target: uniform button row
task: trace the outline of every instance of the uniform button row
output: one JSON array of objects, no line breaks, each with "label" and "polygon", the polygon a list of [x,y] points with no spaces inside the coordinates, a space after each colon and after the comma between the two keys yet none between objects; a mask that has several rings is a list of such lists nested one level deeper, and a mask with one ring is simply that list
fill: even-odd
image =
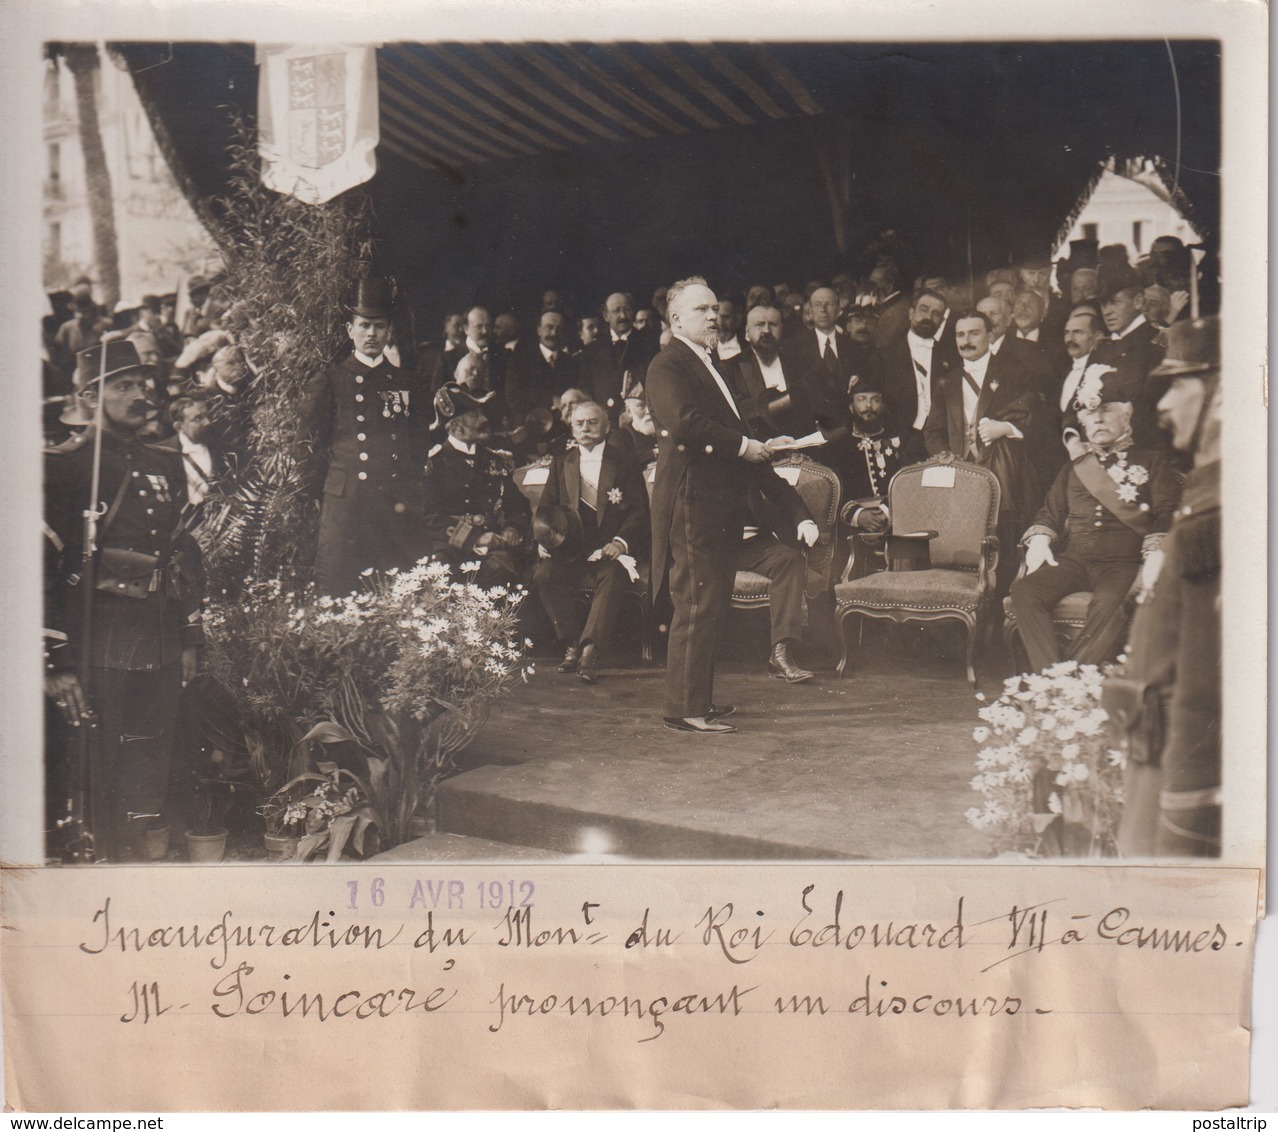
[{"label": "uniform button row", "polygon": [[362,461],[368,461],[369,457],[368,453],[364,452],[359,452],[359,459]]},{"label": "uniform button row", "polygon": [[362,384],[365,379],[363,375],[357,375],[355,379],[357,384]]},{"label": "uniform button row", "polygon": [[367,473],[361,470],[358,474],[358,480],[366,480],[368,477]]},{"label": "uniform button row", "polygon": [[357,434],[357,440],[363,443],[366,439],[366,434],[362,432]]},{"label": "uniform button row", "polygon": [[360,414],[356,416],[356,421],[363,423],[365,419],[364,415]]}]

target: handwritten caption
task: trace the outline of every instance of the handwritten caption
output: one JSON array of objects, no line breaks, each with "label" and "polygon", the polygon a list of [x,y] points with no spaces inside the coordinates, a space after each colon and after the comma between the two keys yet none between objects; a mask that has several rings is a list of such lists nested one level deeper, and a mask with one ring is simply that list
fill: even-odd
[{"label": "handwritten caption", "polygon": [[[809,1017],[844,1016],[875,1020],[922,1016],[985,1020],[1051,1015],[1057,1004],[1029,999],[1019,980],[991,974],[1011,963],[1020,968],[1071,948],[1100,947],[1158,954],[1206,963],[1229,946],[1243,946],[1219,923],[1177,924],[1119,904],[1097,912],[1072,910],[1066,898],[978,910],[974,900],[959,896],[935,918],[859,916],[855,895],[830,885],[798,885],[786,905],[772,910],[730,900],[707,903],[698,916],[670,916],[651,904],[630,912],[587,899],[568,918],[539,911],[536,883],[520,879],[409,878],[401,875],[346,880],[336,905],[280,922],[250,921],[229,907],[198,923],[132,922],[114,899],[106,896],[85,925],[78,951],[89,957],[133,957],[164,952],[194,956],[208,977],[204,988],[171,990],[157,978],[141,977],[123,987],[119,1023],[149,1025],[198,1011],[221,1020],[271,1015],[311,1023],[456,1013],[478,1018],[491,1034],[550,1017],[630,1019],[638,1042],[660,1039],[673,1019],[701,1015],[732,1017],[758,1012]],[[687,985],[637,991],[629,979],[624,994],[596,986],[535,987],[536,979],[504,969],[493,957],[592,951],[638,956],[663,953],[698,959]],[[402,954],[405,949],[441,959],[424,985],[386,985],[372,964],[360,960],[362,986],[322,985],[330,969],[317,956]],[[760,958],[800,952],[828,959],[839,989],[794,987],[792,978],[773,979],[757,965]],[[971,960],[944,967],[944,984],[903,985],[895,957],[890,978],[874,971],[873,955],[967,955]]]}]

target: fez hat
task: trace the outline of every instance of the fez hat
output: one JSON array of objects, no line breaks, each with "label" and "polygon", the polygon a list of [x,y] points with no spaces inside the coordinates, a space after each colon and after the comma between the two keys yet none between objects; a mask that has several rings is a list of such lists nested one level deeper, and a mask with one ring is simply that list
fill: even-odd
[{"label": "fez hat", "polygon": [[73,296],[71,301],[74,308],[78,311],[97,311],[97,305],[89,294],[81,293]]},{"label": "fez hat", "polygon": [[148,293],[143,295],[141,301],[141,307],[151,312],[158,313],[160,306],[160,296]]},{"label": "fez hat", "polygon": [[369,276],[357,280],[353,301],[347,307],[348,312],[352,315],[368,318],[389,318],[395,308],[397,296],[394,281],[385,277]]},{"label": "fez hat", "polygon": [[135,344],[127,339],[120,338],[105,341],[105,366],[103,362],[103,343],[79,351],[73,382],[73,394],[60,418],[62,423],[70,425],[87,425],[93,423],[93,417],[81,401],[81,396],[91,385],[100,380],[104,381],[129,372],[140,371],[152,375],[156,368],[141,361]]},{"label": "fez hat", "polygon": [[538,509],[533,518],[533,532],[535,540],[549,551],[565,556],[576,556],[583,546],[584,536],[580,519],[576,511],[559,505],[553,505]]},{"label": "fez hat", "polygon": [[167,292],[159,296],[159,301],[161,305],[168,304],[175,304],[177,300],[177,292]]},{"label": "fez hat", "polygon": [[849,399],[855,394],[870,393],[884,394],[883,384],[880,375],[875,371],[880,367],[866,367],[850,376],[848,383],[847,395]]},{"label": "fez hat", "polygon": [[1097,409],[1103,403],[1119,402],[1134,403],[1141,392],[1141,380],[1133,373],[1122,373],[1112,367],[1101,364],[1095,364],[1087,367],[1076,391],[1073,403],[1076,409]]},{"label": "fez hat", "polygon": [[1177,321],[1168,329],[1166,354],[1162,362],[1150,372],[1149,377],[1173,378],[1196,376],[1207,376],[1220,370],[1220,322],[1215,316],[1192,321]]},{"label": "fez hat", "polygon": [[187,289],[188,295],[193,295],[200,290],[207,291],[212,286],[211,281],[201,275],[197,274],[191,276],[187,282]]},{"label": "fez hat", "polygon": [[431,425],[431,429],[438,429],[453,419],[471,410],[483,410],[495,395],[492,389],[478,396],[455,381],[450,381],[441,386],[434,396],[435,418]]}]

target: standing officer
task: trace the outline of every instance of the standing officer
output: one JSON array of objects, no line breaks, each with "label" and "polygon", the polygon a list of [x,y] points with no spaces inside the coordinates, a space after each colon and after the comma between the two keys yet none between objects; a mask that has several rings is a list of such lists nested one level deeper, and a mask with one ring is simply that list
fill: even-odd
[{"label": "standing officer", "polygon": [[314,578],[321,592],[340,596],[357,588],[364,569],[409,568],[429,550],[421,524],[422,494],[421,470],[426,456],[431,412],[430,391],[418,375],[406,373],[386,357],[395,300],[391,281],[381,278],[360,278],[346,327],[354,349],[348,358],[312,378],[300,410],[297,457],[312,491],[322,486],[321,517]]},{"label": "standing officer", "polygon": [[1175,322],[1169,329],[1166,358],[1151,372],[1150,379],[1169,383],[1156,408],[1177,452],[1194,457],[1166,546],[1162,568],[1138,609],[1133,626],[1127,679],[1106,687],[1107,706],[1112,692],[1127,702],[1115,714],[1128,724],[1128,762],[1125,773],[1125,807],[1119,834],[1119,850],[1126,856],[1218,857],[1221,853],[1222,817],[1221,709],[1222,705],[1220,429],[1220,323],[1215,317]]},{"label": "standing officer", "polygon": [[[45,536],[52,551],[46,569],[46,693],[65,723],[76,729],[98,722],[99,742],[92,769],[91,823],[100,860],[146,860],[145,829],[159,817],[165,800],[179,693],[195,675],[201,630],[202,573],[198,545],[179,525],[188,492],[180,453],[142,441],[139,436],[155,410],[152,369],[142,364],[132,343],[118,339],[80,353],[76,384],[84,432],[46,454]],[[83,515],[91,504],[100,512],[96,537],[98,552],[89,571],[84,560]],[[57,801],[70,776],[55,757],[49,768],[48,792]],[[96,497],[92,499],[95,456],[100,461]],[[90,574],[94,585],[91,604],[84,600]]]}]

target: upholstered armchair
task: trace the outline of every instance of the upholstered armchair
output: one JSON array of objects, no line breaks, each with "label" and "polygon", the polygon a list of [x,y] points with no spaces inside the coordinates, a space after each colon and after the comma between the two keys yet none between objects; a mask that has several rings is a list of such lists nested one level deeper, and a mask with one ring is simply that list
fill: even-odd
[{"label": "upholstered armchair", "polygon": [[[967,630],[966,668],[969,685],[976,687],[975,652],[994,611],[995,574],[1000,550],[995,532],[1001,502],[998,479],[987,469],[960,461],[932,460],[901,469],[891,480],[888,491],[890,526],[887,541],[887,570],[855,578],[855,557],[851,557],[834,592],[842,649],[838,670],[841,676],[849,659],[845,623],[851,614],[896,622],[956,620]],[[918,562],[919,543],[926,543],[928,562]]]},{"label": "upholstered armchair", "polygon": [[[805,595],[808,601],[830,595],[836,577],[838,542],[836,535],[841,489],[837,475],[833,470],[801,453],[795,453],[773,464],[773,471],[794,486],[817,525],[819,532],[817,543],[806,551],[807,573]],[[737,571],[732,598],[732,608],[747,609],[767,608],[769,584],[767,577],[747,571]]]}]

